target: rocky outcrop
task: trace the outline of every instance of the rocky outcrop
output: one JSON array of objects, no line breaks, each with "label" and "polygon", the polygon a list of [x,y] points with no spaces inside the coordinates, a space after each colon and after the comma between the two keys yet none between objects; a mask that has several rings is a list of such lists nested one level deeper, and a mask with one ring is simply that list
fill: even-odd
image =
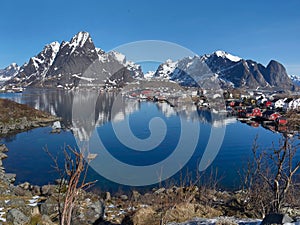
[{"label": "rocky outcrop", "polygon": [[0,136],[4,136],[12,133],[16,133],[38,127],[47,126],[52,123],[60,119],[49,114],[32,108],[26,105],[17,103],[6,99],[0,99]]},{"label": "rocky outcrop", "polygon": [[267,82],[272,86],[277,87],[281,87],[285,89],[290,89],[290,90],[295,88],[292,81],[288,75],[284,66],[276,61],[275,60],[271,60],[269,64],[267,66],[265,72],[265,76],[264,76]]},{"label": "rocky outcrop", "polygon": [[7,212],[7,216],[6,221],[14,225],[22,225],[26,224],[30,222],[30,217],[27,216],[22,212],[18,209],[14,208],[12,209]]}]

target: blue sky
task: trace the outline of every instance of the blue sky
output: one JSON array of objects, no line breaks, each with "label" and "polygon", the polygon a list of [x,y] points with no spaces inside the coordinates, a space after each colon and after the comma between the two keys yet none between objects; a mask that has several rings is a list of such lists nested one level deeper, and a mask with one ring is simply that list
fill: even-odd
[{"label": "blue sky", "polygon": [[49,1],[31,0],[25,1],[5,0],[0,2],[0,68],[4,68],[12,62],[16,62],[21,65],[42,50],[45,44],[55,41],[69,40],[79,31],[88,31],[91,35],[96,46],[108,51],[120,45],[135,41],[146,40],[160,40],[173,42],[183,46],[200,55],[213,52],[220,49],[247,59],[252,59],[265,65],[272,59],[279,61],[287,67],[289,74],[300,75],[300,0],[283,1],[273,0],[267,0],[261,1],[257,0],[247,1],[236,0],[202,1],[198,0],[172,1],[155,0],[147,1],[130,0],[126,1],[112,1],[89,0],[82,1],[72,0],[61,1],[55,0]]}]

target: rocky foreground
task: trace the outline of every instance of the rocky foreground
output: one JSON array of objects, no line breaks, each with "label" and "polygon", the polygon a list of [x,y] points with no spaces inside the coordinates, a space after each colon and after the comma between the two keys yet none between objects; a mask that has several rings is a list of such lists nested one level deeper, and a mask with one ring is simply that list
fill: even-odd
[{"label": "rocky foreground", "polygon": [[[8,151],[7,147],[0,143],[0,224],[10,224],[19,225],[30,224],[51,225],[58,224],[58,199],[63,197],[64,193],[59,194],[58,189],[58,185],[52,184],[41,186],[33,185],[27,182],[17,185],[13,185],[17,174],[6,173],[4,168],[2,162],[8,155],[4,154]],[[72,224],[76,225],[87,224],[96,224],[95,222],[102,219],[104,214],[104,204],[98,195],[86,192],[82,190],[77,203],[76,214],[73,219]]]},{"label": "rocky foreground", "polygon": [[[77,225],[81,224],[86,225],[90,224],[97,225],[114,225],[118,224],[129,225],[188,225],[211,224],[260,224],[261,220],[252,218],[259,218],[255,209],[244,210],[245,199],[242,192],[231,193],[224,191],[218,191],[205,188],[198,188],[197,186],[185,187],[178,187],[174,186],[170,188],[162,188],[154,189],[147,193],[142,194],[137,191],[133,191],[128,194],[117,194],[113,196],[108,192],[88,192],[81,189],[72,218],[72,224]],[[38,186],[27,182],[20,184],[14,185],[16,175],[5,172],[2,162],[7,157],[6,153],[8,150],[5,145],[0,144],[0,224],[9,224],[20,225],[26,224],[55,225],[59,224],[58,207],[59,209],[58,199],[64,199],[65,192],[58,192],[59,186],[56,184],[50,184],[42,186]],[[281,220],[286,222],[299,221],[300,211],[294,209],[289,211],[291,218],[287,216],[281,218]]]},{"label": "rocky foreground", "polygon": [[0,136],[3,136],[24,131],[34,128],[38,127],[47,126],[51,123],[60,119],[48,113],[43,112],[30,107],[27,105],[17,103],[7,99],[0,99]]}]

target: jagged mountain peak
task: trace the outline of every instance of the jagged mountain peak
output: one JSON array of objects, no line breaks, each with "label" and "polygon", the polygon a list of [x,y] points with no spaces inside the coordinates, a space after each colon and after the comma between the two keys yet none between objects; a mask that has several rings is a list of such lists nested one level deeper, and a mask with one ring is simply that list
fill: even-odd
[{"label": "jagged mountain peak", "polygon": [[60,43],[56,41],[52,42],[48,45],[46,47],[48,46],[49,47],[55,52],[57,53],[58,52],[60,47]]},{"label": "jagged mountain peak", "polygon": [[70,41],[63,41],[60,45],[60,46],[59,50],[65,53],[70,55],[75,52],[78,51],[82,51],[78,49],[89,49],[93,52],[97,53],[97,51],[95,47],[91,37],[89,33],[87,32],[82,31],[80,32],[79,32],[75,35],[72,37]]},{"label": "jagged mountain peak", "polygon": [[80,47],[82,48],[87,40],[90,40],[88,41],[92,42],[90,35],[88,32],[80,31],[82,32],[78,32],[75,36],[74,35],[70,42],[70,46],[75,47]]},{"label": "jagged mountain peak", "polygon": [[12,63],[3,70],[10,70],[15,69],[13,70],[18,70],[21,68],[16,64],[18,63]]}]

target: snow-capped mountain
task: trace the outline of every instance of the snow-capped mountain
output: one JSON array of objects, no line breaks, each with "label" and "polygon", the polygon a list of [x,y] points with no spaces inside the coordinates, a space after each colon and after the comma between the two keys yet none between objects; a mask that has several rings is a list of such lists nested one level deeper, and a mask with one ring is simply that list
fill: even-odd
[{"label": "snow-capped mountain", "polygon": [[239,88],[243,87],[248,88],[268,88],[290,90],[294,90],[295,88],[283,65],[273,60],[271,60],[267,67],[263,66],[263,65],[251,60],[246,60],[223,51],[217,51],[213,53],[200,56],[188,57],[175,62],[168,60],[159,66],[154,76],[155,77],[163,78],[173,80],[183,85],[191,86],[197,86],[200,80],[204,78],[218,79],[221,86],[231,86]]},{"label": "snow-capped mountain", "polygon": [[[127,61],[125,56],[120,53],[112,51],[107,53],[100,48],[96,48],[89,33],[85,32],[78,32],[70,41],[56,42],[46,45],[42,51],[32,58],[20,68],[16,65],[11,65],[10,67],[0,71],[0,79],[5,80],[4,88],[35,86],[44,87],[58,87],[68,89],[75,87],[100,86],[123,86],[127,83],[144,77],[143,73],[140,66],[132,62]],[[184,58],[175,62],[168,60],[159,66],[155,72],[146,74],[147,79],[152,77],[171,80],[185,86],[212,85],[216,85],[224,87],[276,89],[285,90],[294,90],[298,88],[292,81],[288,75],[283,65],[273,60],[266,66],[251,60],[246,60],[223,51],[219,50],[211,54]]]},{"label": "snow-capped mountain", "polygon": [[31,58],[30,58],[29,62],[24,64],[13,78],[6,82],[6,84],[8,84],[16,86],[27,86],[31,85],[36,84],[42,80],[46,75],[55,58],[57,53],[59,49],[59,44],[58,42],[54,42],[45,46],[43,50],[37,55]]},{"label": "snow-capped mountain", "polygon": [[20,67],[15,63],[13,63],[4,69],[0,69],[0,83],[3,82],[4,82],[8,80],[17,75],[20,69]]},{"label": "snow-capped mountain", "polygon": [[126,60],[125,56],[116,52],[110,52],[106,53],[99,48],[96,48],[89,33],[85,32],[80,32],[67,42],[63,41],[61,44],[54,42],[46,46],[40,53],[33,57],[21,67],[17,74],[11,79],[5,82],[5,87],[21,87],[33,86],[50,87],[61,87],[69,89],[78,86],[109,85],[120,85],[132,80],[135,78],[143,76],[140,66]]},{"label": "snow-capped mountain", "polygon": [[300,86],[300,77],[296,75],[290,75],[290,78],[295,85]]}]

